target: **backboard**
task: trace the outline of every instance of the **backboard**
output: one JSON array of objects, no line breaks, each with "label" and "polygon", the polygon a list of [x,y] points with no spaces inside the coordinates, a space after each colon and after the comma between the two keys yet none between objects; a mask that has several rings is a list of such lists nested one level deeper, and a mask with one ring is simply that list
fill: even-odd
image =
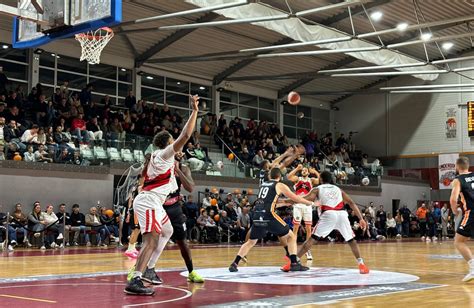
[{"label": "backboard", "polygon": [[[37,16],[37,22],[17,17],[14,18],[13,25],[13,33],[12,44],[14,48],[28,48],[37,47],[58,39],[67,38],[76,34],[103,27],[109,27],[120,23],[122,19],[122,0],[38,0],[34,1],[28,0],[18,0],[18,9],[29,16],[33,14]],[[37,8],[38,4],[42,6],[43,12],[38,12]]]}]

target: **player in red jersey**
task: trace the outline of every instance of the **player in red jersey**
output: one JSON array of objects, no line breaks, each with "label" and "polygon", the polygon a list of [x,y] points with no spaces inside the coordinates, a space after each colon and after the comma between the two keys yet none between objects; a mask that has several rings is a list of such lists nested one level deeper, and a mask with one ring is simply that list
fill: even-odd
[{"label": "player in red jersey", "polygon": [[[294,188],[296,195],[304,197],[311,191],[313,187],[319,185],[319,173],[314,169],[310,169],[299,164],[296,169],[290,172],[287,177],[289,181],[294,182]],[[294,204],[293,209],[293,224],[294,226],[293,231],[296,236],[298,235],[298,231],[302,220],[304,220],[305,225],[306,237],[306,241],[311,237],[312,217],[312,207],[309,207],[303,204]],[[307,260],[312,260],[312,256],[309,250],[306,254]],[[317,177],[310,177],[310,174],[313,174]],[[300,172],[300,177],[296,176]]]}]

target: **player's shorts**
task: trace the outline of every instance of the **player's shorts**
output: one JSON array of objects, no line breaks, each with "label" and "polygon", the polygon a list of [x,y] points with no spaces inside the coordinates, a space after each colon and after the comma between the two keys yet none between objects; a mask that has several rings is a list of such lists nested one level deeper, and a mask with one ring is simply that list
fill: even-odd
[{"label": "player's shorts", "polygon": [[129,212],[130,216],[130,222],[129,224],[131,229],[140,229],[140,227],[137,215],[136,214],[132,208]]},{"label": "player's shorts", "polygon": [[264,238],[268,232],[274,234],[279,237],[284,236],[288,234],[290,230],[289,226],[280,218],[271,218],[265,221],[264,225],[260,225],[259,222],[254,220],[250,232],[250,239],[252,240]]},{"label": "player's shorts", "polygon": [[186,238],[186,229],[185,220],[183,216],[183,213],[180,200],[177,202],[171,205],[165,205],[164,208],[166,212],[173,227],[173,232],[172,239],[175,240],[185,240]]},{"label": "player's shorts", "polygon": [[136,214],[140,228],[142,234],[148,233],[154,231],[161,235],[162,226],[169,221],[168,216],[162,205],[166,199],[166,195],[161,195],[151,192],[146,192],[146,191],[138,194],[134,200],[133,205],[135,214]]},{"label": "player's shorts", "polygon": [[341,210],[327,210],[322,213],[318,222],[314,228],[312,234],[317,237],[324,238],[328,236],[333,230],[338,230],[343,237],[345,241],[351,241],[355,236],[351,227],[347,211]]},{"label": "player's shorts", "polygon": [[294,204],[293,207],[293,224],[297,224],[296,225],[300,224],[301,220],[304,220],[306,226],[307,225],[312,225],[312,218],[313,214],[312,211],[312,207],[304,204]]},{"label": "player's shorts", "polygon": [[474,215],[470,213],[472,212],[469,210],[464,213],[464,214],[460,224],[456,232],[461,235],[466,237],[470,237],[473,235],[474,225]]}]

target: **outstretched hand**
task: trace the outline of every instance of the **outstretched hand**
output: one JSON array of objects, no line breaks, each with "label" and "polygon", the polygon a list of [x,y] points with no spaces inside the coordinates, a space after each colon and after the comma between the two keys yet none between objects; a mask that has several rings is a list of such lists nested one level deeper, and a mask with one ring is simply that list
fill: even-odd
[{"label": "outstretched hand", "polygon": [[365,231],[367,228],[367,221],[366,223],[365,219],[363,219],[359,221],[359,224],[361,228]]},{"label": "outstretched hand", "polygon": [[198,111],[199,109],[199,96],[197,95],[190,95],[190,100],[192,107],[193,111]]}]

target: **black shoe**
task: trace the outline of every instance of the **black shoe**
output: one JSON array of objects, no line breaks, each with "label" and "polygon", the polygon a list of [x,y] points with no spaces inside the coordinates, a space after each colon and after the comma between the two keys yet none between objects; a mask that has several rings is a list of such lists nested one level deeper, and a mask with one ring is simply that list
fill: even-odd
[{"label": "black shoe", "polygon": [[126,294],[135,295],[139,295],[150,296],[154,294],[156,292],[151,288],[146,288],[140,278],[141,277],[134,277],[127,285],[124,291]]},{"label": "black shoe", "polygon": [[309,267],[307,267],[300,264],[302,263],[292,263],[290,266],[290,272],[293,271],[305,271],[309,270]]},{"label": "black shoe", "polygon": [[164,283],[156,273],[154,269],[155,268],[151,269],[147,268],[145,272],[142,276],[141,278],[142,280],[152,284],[154,285],[158,285]]},{"label": "black shoe", "polygon": [[234,263],[232,263],[229,267],[229,271],[232,272],[237,272],[238,270],[237,265]]}]

